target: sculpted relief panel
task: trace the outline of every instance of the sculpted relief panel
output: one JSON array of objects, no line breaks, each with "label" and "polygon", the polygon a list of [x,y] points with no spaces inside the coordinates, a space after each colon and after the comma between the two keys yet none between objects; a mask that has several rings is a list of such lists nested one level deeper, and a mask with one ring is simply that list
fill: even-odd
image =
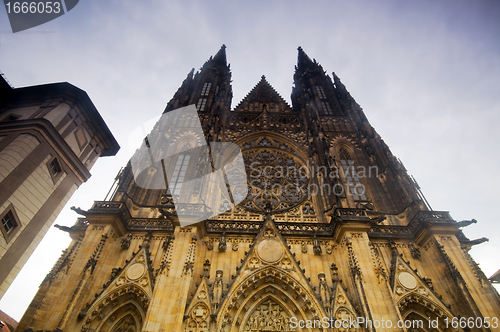
[{"label": "sculpted relief panel", "polygon": [[242,331],[247,332],[267,331],[272,332],[276,331],[291,332],[296,330],[290,327],[290,317],[281,306],[272,300],[268,300],[256,307],[256,308],[248,319]]}]

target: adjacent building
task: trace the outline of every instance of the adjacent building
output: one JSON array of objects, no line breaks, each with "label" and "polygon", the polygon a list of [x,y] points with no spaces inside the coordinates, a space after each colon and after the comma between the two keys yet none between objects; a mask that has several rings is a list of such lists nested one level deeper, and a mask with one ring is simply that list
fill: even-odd
[{"label": "adjacent building", "polygon": [[59,83],[13,89],[2,77],[0,81],[0,262],[0,297],[3,295],[45,234],[65,204],[78,187],[91,176],[90,170],[100,156],[112,156],[117,153],[119,146],[89,97],[84,91],[68,83]]}]

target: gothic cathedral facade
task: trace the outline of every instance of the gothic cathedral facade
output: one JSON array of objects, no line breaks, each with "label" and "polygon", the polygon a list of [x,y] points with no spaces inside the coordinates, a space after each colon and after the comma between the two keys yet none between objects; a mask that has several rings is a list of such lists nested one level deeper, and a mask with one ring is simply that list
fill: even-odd
[{"label": "gothic cathedral facade", "polygon": [[[15,331],[203,332],[309,331],[499,331],[500,297],[468,252],[477,241],[466,238],[460,229],[474,221],[454,221],[448,212],[430,210],[416,184],[367,120],[362,110],[336,75],[328,76],[320,65],[299,48],[290,106],[263,77],[235,108],[231,109],[232,92],[230,71],[224,47],[197,72],[191,71],[166,107],[164,114],[189,105],[195,105],[204,135],[198,139],[210,142],[230,142],[239,146],[246,168],[247,185],[236,205],[232,196],[214,191],[211,200],[217,202],[218,213],[202,221],[181,227],[173,198],[176,194],[176,185],[197,160],[189,157],[189,148],[179,154],[179,164],[149,168],[140,183],[169,177],[169,190],[138,185],[130,162],[121,172],[117,186],[109,201],[96,201],[89,211],[77,210],[82,215],[73,227],[66,229],[73,241],[47,276]],[[172,137],[181,140],[190,129],[185,123]],[[462,319],[470,325],[454,324]]]}]

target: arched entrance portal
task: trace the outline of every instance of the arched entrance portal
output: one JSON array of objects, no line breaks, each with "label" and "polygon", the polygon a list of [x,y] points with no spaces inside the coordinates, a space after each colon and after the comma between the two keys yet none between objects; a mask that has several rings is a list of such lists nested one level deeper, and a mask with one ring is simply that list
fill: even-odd
[{"label": "arched entrance portal", "polygon": [[104,296],[101,300],[96,302],[88,311],[83,323],[81,331],[86,332],[94,331],[98,332],[140,332],[143,324],[149,302],[149,297],[143,289],[135,285],[127,285],[119,288]]},{"label": "arched entrance portal", "polygon": [[292,274],[273,266],[257,270],[242,280],[231,290],[222,306],[219,314],[217,331],[232,332],[259,332],[263,331],[270,332],[301,332],[324,331],[321,327],[312,329],[308,328],[301,328],[291,322],[296,321],[318,321],[326,315],[312,292],[296,279]]}]

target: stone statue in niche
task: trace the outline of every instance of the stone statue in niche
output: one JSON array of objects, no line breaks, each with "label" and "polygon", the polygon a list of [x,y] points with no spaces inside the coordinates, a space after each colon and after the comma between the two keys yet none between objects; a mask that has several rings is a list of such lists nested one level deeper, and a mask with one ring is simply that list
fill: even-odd
[{"label": "stone statue in niche", "polygon": [[330,314],[330,290],[328,286],[326,281],[326,277],[325,273],[320,273],[319,275],[318,273],[319,285],[319,296],[327,312],[327,314]]},{"label": "stone statue in niche", "polygon": [[322,251],[322,249],[319,243],[319,241],[316,237],[316,235],[315,234],[313,241],[313,251],[315,255],[321,255]]},{"label": "stone statue in niche", "polygon": [[213,286],[213,302],[215,310],[217,310],[222,299],[223,295],[223,279],[222,281],[223,271],[221,270],[217,270],[216,273],[216,277]]},{"label": "stone statue in niche", "polygon": [[420,250],[415,246],[413,242],[410,241],[408,245],[409,248],[411,253],[411,256],[416,259],[419,259],[421,256]]},{"label": "stone statue in niche", "polygon": [[218,249],[219,249],[219,252],[225,252],[227,248],[225,233],[225,231],[220,237]]}]

